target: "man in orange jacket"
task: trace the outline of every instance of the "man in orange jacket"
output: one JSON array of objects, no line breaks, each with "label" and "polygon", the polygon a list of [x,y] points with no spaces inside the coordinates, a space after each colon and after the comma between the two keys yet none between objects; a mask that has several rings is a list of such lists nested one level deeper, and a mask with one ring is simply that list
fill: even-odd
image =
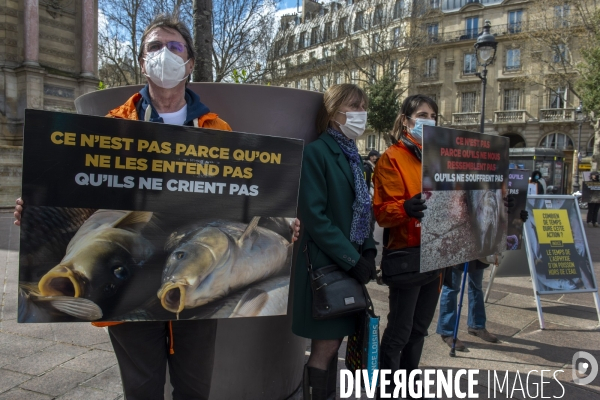
[{"label": "man in orange jacket", "polygon": [[[129,400],[163,400],[167,361],[169,367],[174,399],[208,399],[212,376],[217,320],[206,320],[161,322],[157,321],[126,323],[93,323],[97,326],[108,326],[110,338],[119,364],[125,397]],[[231,131],[230,126],[201,103],[198,95],[186,88],[186,83],[193,69],[195,58],[192,36],[183,23],[171,16],[159,15],[146,28],[142,37],[138,59],[143,73],[148,79],[148,84],[119,107],[110,111],[107,117],[130,119]],[[16,225],[20,225],[23,201],[18,198],[15,210]]]}]

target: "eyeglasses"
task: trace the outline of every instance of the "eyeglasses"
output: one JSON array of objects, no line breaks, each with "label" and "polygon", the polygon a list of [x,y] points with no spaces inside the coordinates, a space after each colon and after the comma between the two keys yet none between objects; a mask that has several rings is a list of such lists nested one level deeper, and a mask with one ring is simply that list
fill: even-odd
[{"label": "eyeglasses", "polygon": [[159,41],[152,41],[145,45],[147,52],[155,52],[161,50],[165,45],[169,51],[176,53],[183,53],[187,46],[183,43],[175,41],[170,41],[166,43],[163,43]]}]

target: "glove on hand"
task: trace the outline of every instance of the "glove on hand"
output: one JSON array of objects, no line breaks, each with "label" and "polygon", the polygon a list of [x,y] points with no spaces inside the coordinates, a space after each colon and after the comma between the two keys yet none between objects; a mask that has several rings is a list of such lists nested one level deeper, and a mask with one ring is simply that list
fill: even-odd
[{"label": "glove on hand", "polygon": [[377,273],[375,261],[376,256],[377,252],[375,249],[369,249],[365,251],[364,250],[362,257],[366,261],[372,266],[371,269],[371,274],[370,279],[374,281],[377,277]]},{"label": "glove on hand", "polygon": [[425,200],[421,198],[421,192],[416,195],[409,200],[405,200],[404,205],[405,210],[408,216],[419,219],[419,220],[424,217],[424,213],[422,211],[427,209],[427,206],[424,204]]},{"label": "glove on hand", "polygon": [[348,274],[355,279],[360,283],[364,285],[370,281],[371,277],[372,270],[374,267],[374,263],[371,263],[363,258],[365,257],[360,257],[358,261],[355,266],[348,271]]},{"label": "glove on hand", "polygon": [[524,222],[526,222],[528,218],[528,211],[524,210],[523,209],[520,213],[520,219]]},{"label": "glove on hand", "polygon": [[504,204],[508,209],[508,213],[510,214],[515,206],[515,200],[514,196],[510,195],[508,195],[504,200]]}]

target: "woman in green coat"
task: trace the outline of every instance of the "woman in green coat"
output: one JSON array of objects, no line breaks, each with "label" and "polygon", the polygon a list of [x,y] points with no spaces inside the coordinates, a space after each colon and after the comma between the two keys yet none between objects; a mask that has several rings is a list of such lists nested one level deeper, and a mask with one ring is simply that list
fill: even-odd
[{"label": "woman in green coat", "polygon": [[376,251],[370,227],[371,211],[371,199],[365,182],[362,164],[355,141],[365,130],[367,98],[361,87],[349,84],[331,86],[324,94],[324,103],[317,119],[317,127],[322,133],[318,139],[307,146],[304,151],[299,197],[299,217],[302,222],[303,232],[300,249],[305,250],[298,253],[295,267],[292,330],[297,335],[311,339],[311,354],[304,371],[304,399],[335,399],[337,371],[337,354],[344,337],[353,333],[355,328],[355,315],[327,320],[316,320],[312,318],[312,297],[307,268],[307,254],[315,270],[335,263],[363,285],[375,277],[375,261]]}]

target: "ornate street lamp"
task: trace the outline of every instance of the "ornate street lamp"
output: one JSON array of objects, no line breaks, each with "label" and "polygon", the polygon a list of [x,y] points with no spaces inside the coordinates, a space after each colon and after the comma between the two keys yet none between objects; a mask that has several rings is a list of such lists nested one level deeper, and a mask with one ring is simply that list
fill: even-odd
[{"label": "ornate street lamp", "polygon": [[579,191],[580,187],[579,180],[580,173],[579,172],[579,166],[581,158],[581,154],[580,149],[581,138],[582,126],[586,119],[586,115],[584,113],[583,103],[580,100],[580,103],[575,110],[576,118],[577,123],[578,121],[579,127],[578,133],[577,152],[577,158],[575,172],[575,181],[573,185],[573,191]]},{"label": "ornate street lamp", "polygon": [[482,33],[478,37],[474,46],[476,50],[477,61],[479,66],[484,67],[481,73],[474,74],[482,80],[481,101],[480,133],[484,133],[485,107],[485,102],[487,78],[487,66],[493,63],[496,54],[497,44],[498,44],[494,36],[490,32],[491,24],[490,20],[486,20]]}]

